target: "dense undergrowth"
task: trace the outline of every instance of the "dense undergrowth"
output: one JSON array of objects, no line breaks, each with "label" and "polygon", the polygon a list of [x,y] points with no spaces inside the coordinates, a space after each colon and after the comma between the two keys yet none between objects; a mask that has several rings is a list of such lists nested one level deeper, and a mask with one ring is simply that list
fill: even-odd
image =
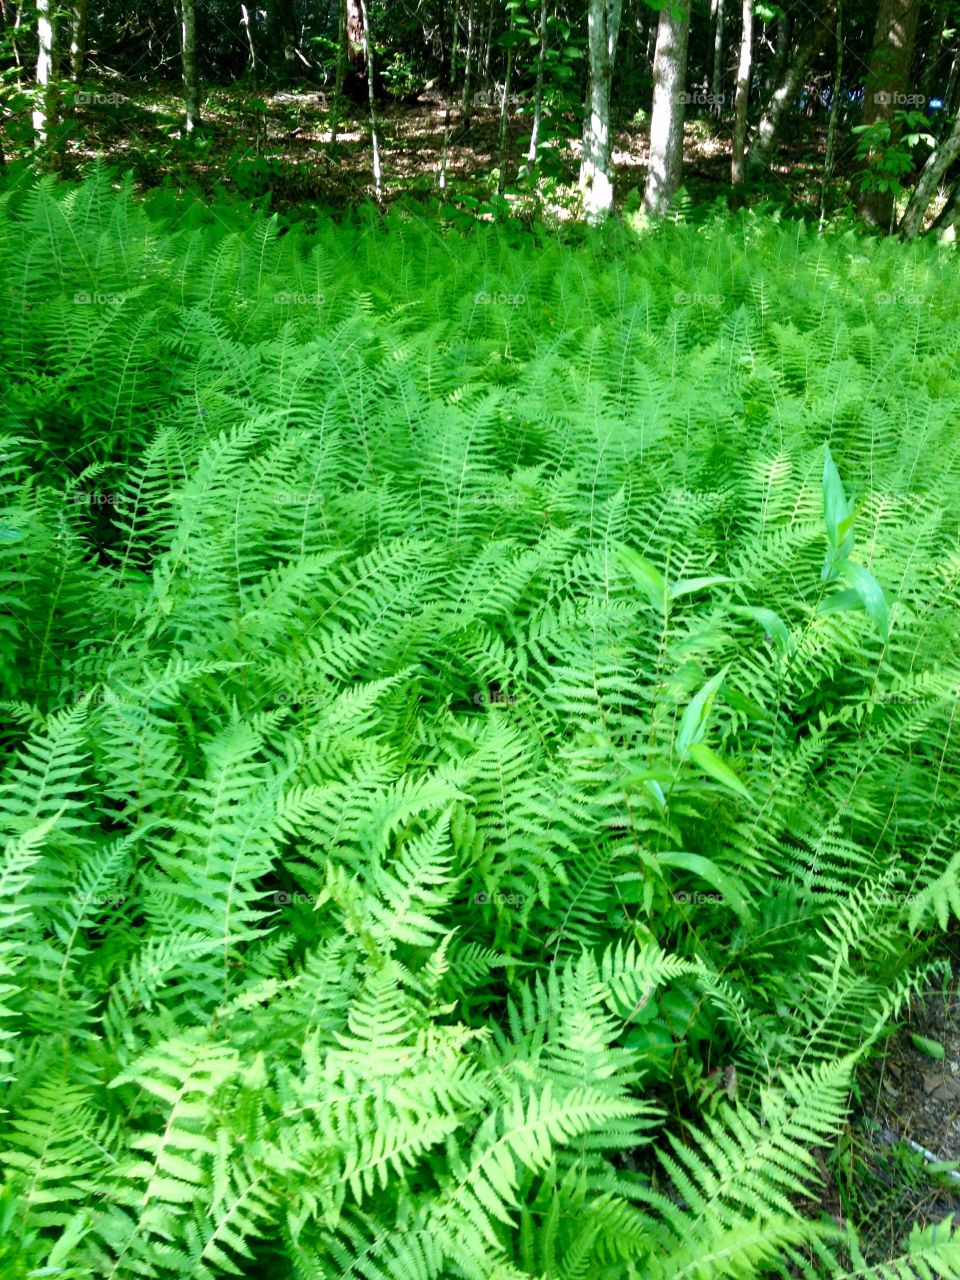
[{"label": "dense undergrowth", "polygon": [[960,1275],[949,1223],[911,1234],[900,1262],[874,1267],[862,1258],[854,1229],[815,1214],[823,1156],[844,1124],[856,1065],[913,993],[937,981],[939,939],[959,905],[957,714],[960,685],[960,279],[934,246],[905,249],[751,219],[600,235],[576,246],[484,228],[454,236],[404,210],[280,233],[268,219],[115,190],[102,174],[68,190],[43,183],[4,197],[0,241],[4,517],[0,526],[5,846],[0,883],[4,1070],[0,1260],[5,1277],[623,1278],[788,1275]]}]

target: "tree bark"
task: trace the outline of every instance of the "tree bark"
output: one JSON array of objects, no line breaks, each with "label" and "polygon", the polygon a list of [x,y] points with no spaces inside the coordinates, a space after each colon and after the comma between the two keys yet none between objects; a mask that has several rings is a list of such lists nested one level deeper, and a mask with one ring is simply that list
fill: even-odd
[{"label": "tree bark", "polygon": [[464,74],[461,107],[465,129],[469,129],[472,111],[473,85],[473,63],[475,55],[475,38],[474,15],[475,0],[469,0],[467,16],[467,40],[464,63]]},{"label": "tree bark", "polygon": [[753,0],[743,0],[741,44],[734,105],[735,117],[732,147],[731,174],[731,186],[741,185],[744,180],[744,156],[746,140],[747,116],[752,56],[753,22]]},{"label": "tree bark", "polygon": [[820,21],[809,23],[807,34],[789,61],[783,78],[763,113],[747,158],[749,167],[759,169],[769,167],[787,113],[800,91],[809,64],[820,48],[825,34],[832,33],[836,17],[836,0],[826,0],[819,12]]},{"label": "tree bark", "polygon": [[539,27],[540,44],[535,88],[534,111],[530,141],[528,151],[528,163],[531,167],[536,163],[542,117],[543,96],[548,37],[548,21],[549,17],[548,0],[542,0]]},{"label": "tree bark", "polygon": [[267,0],[267,41],[269,52],[268,56],[273,77],[280,83],[289,83],[295,72],[297,35],[295,10],[293,0]]},{"label": "tree bark", "polygon": [[441,190],[445,190],[447,183],[447,168],[452,119],[451,102],[453,98],[457,64],[459,24],[459,6],[457,0],[452,4],[450,55],[445,85],[444,106],[444,135],[439,169],[438,184]]},{"label": "tree bark", "polygon": [[713,55],[711,82],[711,93],[714,107],[722,103],[723,84],[722,63],[725,16],[725,0],[712,0],[712,16],[714,20]]},{"label": "tree bark", "polygon": [[651,117],[648,171],[643,206],[652,215],[659,216],[666,212],[680,185],[682,174],[685,83],[691,7],[691,0],[669,0],[660,13],[653,71],[653,104]]},{"label": "tree bark", "polygon": [[57,102],[56,81],[58,69],[57,64],[57,34],[55,12],[55,0],[37,0],[38,50],[36,82],[40,95],[40,99],[34,111],[32,120],[39,144],[44,146],[49,140],[50,132],[57,124]]},{"label": "tree bark", "polygon": [[489,106],[493,104],[493,92],[491,75],[494,16],[496,7],[496,0],[488,0],[488,22],[486,34],[483,77],[482,87]]},{"label": "tree bark", "polygon": [[[508,103],[514,59],[514,48],[511,42],[508,49],[500,117],[499,132],[499,154],[498,195],[503,196],[505,190],[508,137]],[[512,34],[514,26],[512,9],[508,30]]]},{"label": "tree bark", "polygon": [[585,218],[590,222],[602,221],[612,210],[614,193],[611,175],[611,89],[621,15],[621,0],[589,0],[588,17],[588,84],[583,136],[583,150],[579,181],[583,197]]},{"label": "tree bark", "polygon": [[87,49],[87,35],[89,4],[89,0],[74,0],[73,17],[71,29],[71,44],[70,51],[71,73],[72,79],[77,83],[81,83],[83,79]]},{"label": "tree bark", "polygon": [[937,188],[944,178],[949,168],[960,155],[960,114],[955,119],[950,134],[930,154],[924,166],[917,184],[898,227],[898,234],[902,240],[912,240],[918,235],[924,218]]},{"label": "tree bark", "polygon": [[842,84],[843,50],[842,7],[838,5],[836,28],[836,61],[823,168],[820,198],[819,223],[822,229],[825,221],[828,184],[833,169],[838,116]]},{"label": "tree bark", "polygon": [[334,96],[330,114],[330,138],[331,146],[337,146],[339,125],[343,108],[344,84],[346,75],[348,56],[347,9],[345,0],[340,0],[338,7],[339,20],[338,49]]},{"label": "tree bark", "polygon": [[181,0],[181,40],[183,79],[185,106],[185,133],[192,133],[199,123],[200,116],[199,101],[199,85],[197,63],[195,0]]},{"label": "tree bark", "polygon": [[359,13],[363,34],[363,48],[366,64],[371,134],[372,166],[375,194],[379,204],[382,200],[382,177],[379,136],[376,113],[374,76],[375,72],[373,50],[369,24],[369,17],[366,0],[359,0]]},{"label": "tree bark", "polygon": [[[880,0],[868,73],[866,80],[862,121],[864,125],[887,124],[890,128],[890,144],[897,141],[895,112],[903,109],[911,63],[918,16],[918,0]],[[861,184],[858,195],[858,208],[862,217],[873,226],[889,229],[893,212],[894,193],[868,189]]]}]

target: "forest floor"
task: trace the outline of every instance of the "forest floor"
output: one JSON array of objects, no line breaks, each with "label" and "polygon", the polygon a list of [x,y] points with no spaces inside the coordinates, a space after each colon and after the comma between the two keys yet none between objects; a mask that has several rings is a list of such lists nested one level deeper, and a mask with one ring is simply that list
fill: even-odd
[{"label": "forest floor", "polygon": [[[888,1040],[881,1053],[859,1073],[859,1114],[855,1115],[829,1171],[825,1167],[819,1208],[841,1224],[853,1211],[861,1229],[861,1243],[872,1262],[887,1258],[915,1224],[922,1228],[960,1212],[960,993],[955,976],[948,987],[916,1000],[901,1015],[899,1028]],[[943,1057],[930,1056],[939,1047]],[[928,1044],[924,1050],[914,1037]]]},{"label": "forest floor", "polygon": [[[246,199],[262,199],[278,211],[310,204],[338,210],[374,196],[368,116],[364,107],[348,101],[336,147],[331,146],[328,99],[319,91],[304,89],[259,94],[251,88],[207,89],[201,131],[190,137],[181,137],[181,103],[172,86],[113,80],[88,83],[68,99],[70,141],[65,146],[60,166],[70,177],[99,156],[132,172],[144,187],[172,180],[194,183],[207,193],[226,190]],[[443,95],[429,90],[415,100],[391,101],[378,105],[385,200],[438,198],[473,210],[497,199],[499,152],[499,105],[478,100],[468,127],[456,106],[447,122]],[[579,149],[573,118],[552,121],[555,138],[543,146],[535,179],[524,173],[530,118],[526,105],[518,100],[510,105],[506,200],[520,218],[541,214],[566,222],[576,210]],[[729,122],[694,117],[686,124],[685,165],[687,189],[694,200],[705,203],[729,193]],[[816,154],[807,136],[787,141],[782,163],[763,179],[764,194],[816,210],[820,175],[811,159]],[[648,130],[643,122],[622,122],[616,133],[614,156],[618,194],[625,208],[637,207],[646,175]],[[444,152],[446,184],[441,186]]]}]

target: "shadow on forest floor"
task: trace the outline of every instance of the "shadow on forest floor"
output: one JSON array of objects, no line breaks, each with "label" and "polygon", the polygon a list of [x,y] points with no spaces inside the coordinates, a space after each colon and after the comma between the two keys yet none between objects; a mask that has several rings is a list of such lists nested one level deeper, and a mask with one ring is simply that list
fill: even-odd
[{"label": "shadow on forest floor", "polygon": [[[329,100],[321,91],[307,88],[266,93],[249,87],[207,88],[202,108],[202,129],[184,138],[180,100],[173,86],[116,80],[92,82],[66,93],[60,168],[69,177],[100,156],[119,168],[132,170],[138,183],[146,188],[168,182],[192,183],[210,195],[219,188],[280,210],[313,203],[335,211],[374,197],[368,114],[354,102],[347,101],[336,146],[331,145]],[[478,100],[468,126],[456,104],[447,122],[442,93],[427,91],[414,100],[392,101],[378,105],[385,201],[401,197],[466,202],[471,209],[496,199],[499,158],[499,104]],[[557,221],[566,221],[578,212],[577,175],[580,147],[573,116],[550,122],[554,136],[541,150],[535,175],[527,172],[526,149],[530,126],[529,107],[517,100],[510,103],[506,187],[507,205],[521,217],[543,214]],[[726,199],[729,193],[730,121],[693,117],[685,129],[685,176],[688,193],[695,203]],[[760,190],[774,200],[813,209],[819,194],[819,172],[811,160],[811,137],[799,137],[786,143],[778,168],[764,176]],[[617,128],[614,152],[618,198],[637,207],[647,173],[647,124],[631,121]],[[817,126],[808,120],[799,126],[809,132]],[[446,185],[440,184],[444,153]]]}]

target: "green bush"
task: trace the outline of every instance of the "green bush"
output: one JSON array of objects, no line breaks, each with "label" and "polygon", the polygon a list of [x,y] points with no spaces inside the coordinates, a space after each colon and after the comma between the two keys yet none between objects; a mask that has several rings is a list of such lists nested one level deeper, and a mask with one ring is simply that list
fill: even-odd
[{"label": "green bush", "polygon": [[143,204],[99,173],[72,190],[44,182],[2,197],[0,262],[5,288],[1,562],[5,850],[0,878],[3,1056],[3,1277],[597,1277],[960,1275],[950,1224],[911,1233],[900,1262],[868,1267],[852,1230],[804,1210],[821,1185],[818,1156],[844,1125],[853,1070],[912,994],[939,973],[938,937],[959,909],[956,722],[960,673],[960,388],[956,368],[960,283],[931,246],[904,249],[757,219],[666,226],[641,241],[615,227],[573,245],[487,226],[455,235],[405,209],[280,231],[274,219],[155,193]]}]

